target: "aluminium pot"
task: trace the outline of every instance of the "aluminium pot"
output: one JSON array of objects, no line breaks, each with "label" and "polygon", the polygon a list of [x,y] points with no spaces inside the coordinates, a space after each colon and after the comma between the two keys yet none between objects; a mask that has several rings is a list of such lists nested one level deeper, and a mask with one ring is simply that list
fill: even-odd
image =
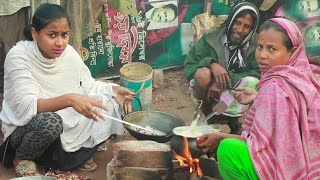
[{"label": "aluminium pot", "polygon": [[191,126],[183,126],[174,128],[172,131],[174,135],[171,140],[170,143],[171,148],[179,155],[183,157],[186,155],[184,155],[184,151],[185,145],[184,139],[185,137],[188,143],[189,152],[190,152],[193,158],[198,158],[204,154],[202,150],[198,148],[196,144],[197,138],[201,137],[202,135],[209,134],[215,132],[221,132],[220,125],[216,124],[211,124],[211,125]]}]

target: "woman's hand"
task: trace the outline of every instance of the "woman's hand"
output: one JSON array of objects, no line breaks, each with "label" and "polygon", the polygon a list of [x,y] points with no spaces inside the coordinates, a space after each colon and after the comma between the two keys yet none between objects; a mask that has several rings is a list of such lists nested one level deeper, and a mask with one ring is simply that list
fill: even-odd
[{"label": "woman's hand", "polygon": [[231,91],[231,92],[233,96],[240,104],[244,104],[245,105],[253,103],[253,102],[255,99],[257,95],[257,91],[254,90],[254,89],[247,87],[237,87],[239,88],[234,88],[236,89]]},{"label": "woman's hand", "polygon": [[221,64],[216,63],[212,63],[210,66],[210,69],[212,74],[214,78],[216,83],[217,83],[217,87],[221,90],[224,90],[228,88],[228,87],[230,88],[232,87],[230,77],[229,79],[229,75],[225,68],[220,65]]},{"label": "woman's hand", "polygon": [[204,135],[199,138],[207,139],[202,143],[198,144],[198,146],[204,153],[209,154],[213,153],[218,147],[220,142],[222,139],[221,133],[219,132],[215,132],[213,133]]},{"label": "woman's hand", "polygon": [[91,97],[78,94],[70,94],[71,104],[71,105],[76,111],[85,116],[96,121],[98,120],[98,117],[102,119],[105,119],[103,115],[99,112],[99,108],[108,111],[108,108],[104,105],[103,105],[102,101],[96,99]]},{"label": "woman's hand", "polygon": [[128,113],[132,111],[132,107],[131,102],[132,102],[135,95],[135,93],[124,87],[120,86],[112,86],[114,94],[116,94],[115,98],[118,104],[120,104],[122,106],[124,105],[126,107],[122,107],[127,111],[126,113]]}]

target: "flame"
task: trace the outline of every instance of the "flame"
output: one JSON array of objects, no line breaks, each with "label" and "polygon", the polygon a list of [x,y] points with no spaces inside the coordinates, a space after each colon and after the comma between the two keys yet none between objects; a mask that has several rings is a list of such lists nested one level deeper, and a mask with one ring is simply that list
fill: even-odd
[{"label": "flame", "polygon": [[200,167],[199,158],[193,158],[190,151],[189,152],[189,147],[188,142],[186,137],[184,137],[183,150],[181,154],[181,156],[177,154],[176,154],[175,158],[179,161],[180,165],[180,166],[187,167],[187,165],[190,169],[190,173],[195,172],[197,172],[198,176],[202,177],[203,175],[203,173]]}]

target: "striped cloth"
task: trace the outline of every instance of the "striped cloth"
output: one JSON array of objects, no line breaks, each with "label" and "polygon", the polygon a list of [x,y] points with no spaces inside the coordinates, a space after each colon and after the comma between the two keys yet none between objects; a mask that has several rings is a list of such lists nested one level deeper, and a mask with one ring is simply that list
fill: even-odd
[{"label": "striped cloth", "polygon": [[[227,116],[233,117],[237,117],[242,116],[245,114],[249,107],[249,105],[244,105],[237,102],[237,100],[235,100],[231,93],[231,90],[226,90],[221,93],[220,100],[221,101],[225,102],[228,107],[223,114]],[[257,85],[259,81],[257,78],[248,76],[249,77],[245,77],[239,80],[235,86],[236,87],[249,87],[258,91]]]},{"label": "striped cloth", "polygon": [[[249,107],[249,105],[243,105],[237,102],[234,98],[231,93],[231,90],[223,90],[221,94],[219,100],[225,102],[225,104],[229,107],[221,114],[223,114],[230,117],[236,117],[243,116],[247,111]],[[249,77],[245,77],[239,80],[234,87],[249,87],[256,90],[257,91],[258,90],[257,85],[259,81],[257,78],[248,76]],[[193,78],[189,83],[189,94],[193,95],[194,91],[193,89],[195,85],[195,82]],[[198,101],[195,101],[195,104],[197,108],[199,106]]]},{"label": "striped cloth", "polygon": [[320,84],[312,73],[306,56],[301,33],[297,26],[292,21],[281,18],[275,18],[271,20],[281,25],[287,32],[296,50],[289,60],[288,65],[280,65],[272,68],[262,75],[258,87],[260,88],[257,97],[249,111],[243,125],[244,130],[241,135],[242,139],[246,141],[248,145],[250,155],[257,174],[261,180],[278,179],[294,180],[301,179],[319,179],[320,175],[320,94]]}]

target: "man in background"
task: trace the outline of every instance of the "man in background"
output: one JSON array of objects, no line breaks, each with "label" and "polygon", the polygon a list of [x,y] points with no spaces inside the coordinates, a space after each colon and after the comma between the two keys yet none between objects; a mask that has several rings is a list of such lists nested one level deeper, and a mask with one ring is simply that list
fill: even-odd
[{"label": "man in background", "polygon": [[[203,112],[206,116],[212,111],[212,107],[216,104],[215,100],[221,100],[221,94],[228,89],[232,89],[240,80],[246,77],[250,77],[250,81],[254,79],[254,83],[257,83],[260,76],[260,71],[255,59],[255,51],[257,44],[257,35],[255,32],[259,23],[259,11],[255,5],[249,2],[240,2],[234,6],[224,24],[217,28],[212,28],[203,35],[190,50],[186,58],[183,71],[184,75],[192,87],[195,98],[203,102],[201,107]],[[240,112],[229,112],[228,116],[233,117],[240,116]],[[230,96],[230,104],[226,103],[227,105],[236,104],[231,101],[232,96]],[[235,111],[242,108],[235,107]]]}]

